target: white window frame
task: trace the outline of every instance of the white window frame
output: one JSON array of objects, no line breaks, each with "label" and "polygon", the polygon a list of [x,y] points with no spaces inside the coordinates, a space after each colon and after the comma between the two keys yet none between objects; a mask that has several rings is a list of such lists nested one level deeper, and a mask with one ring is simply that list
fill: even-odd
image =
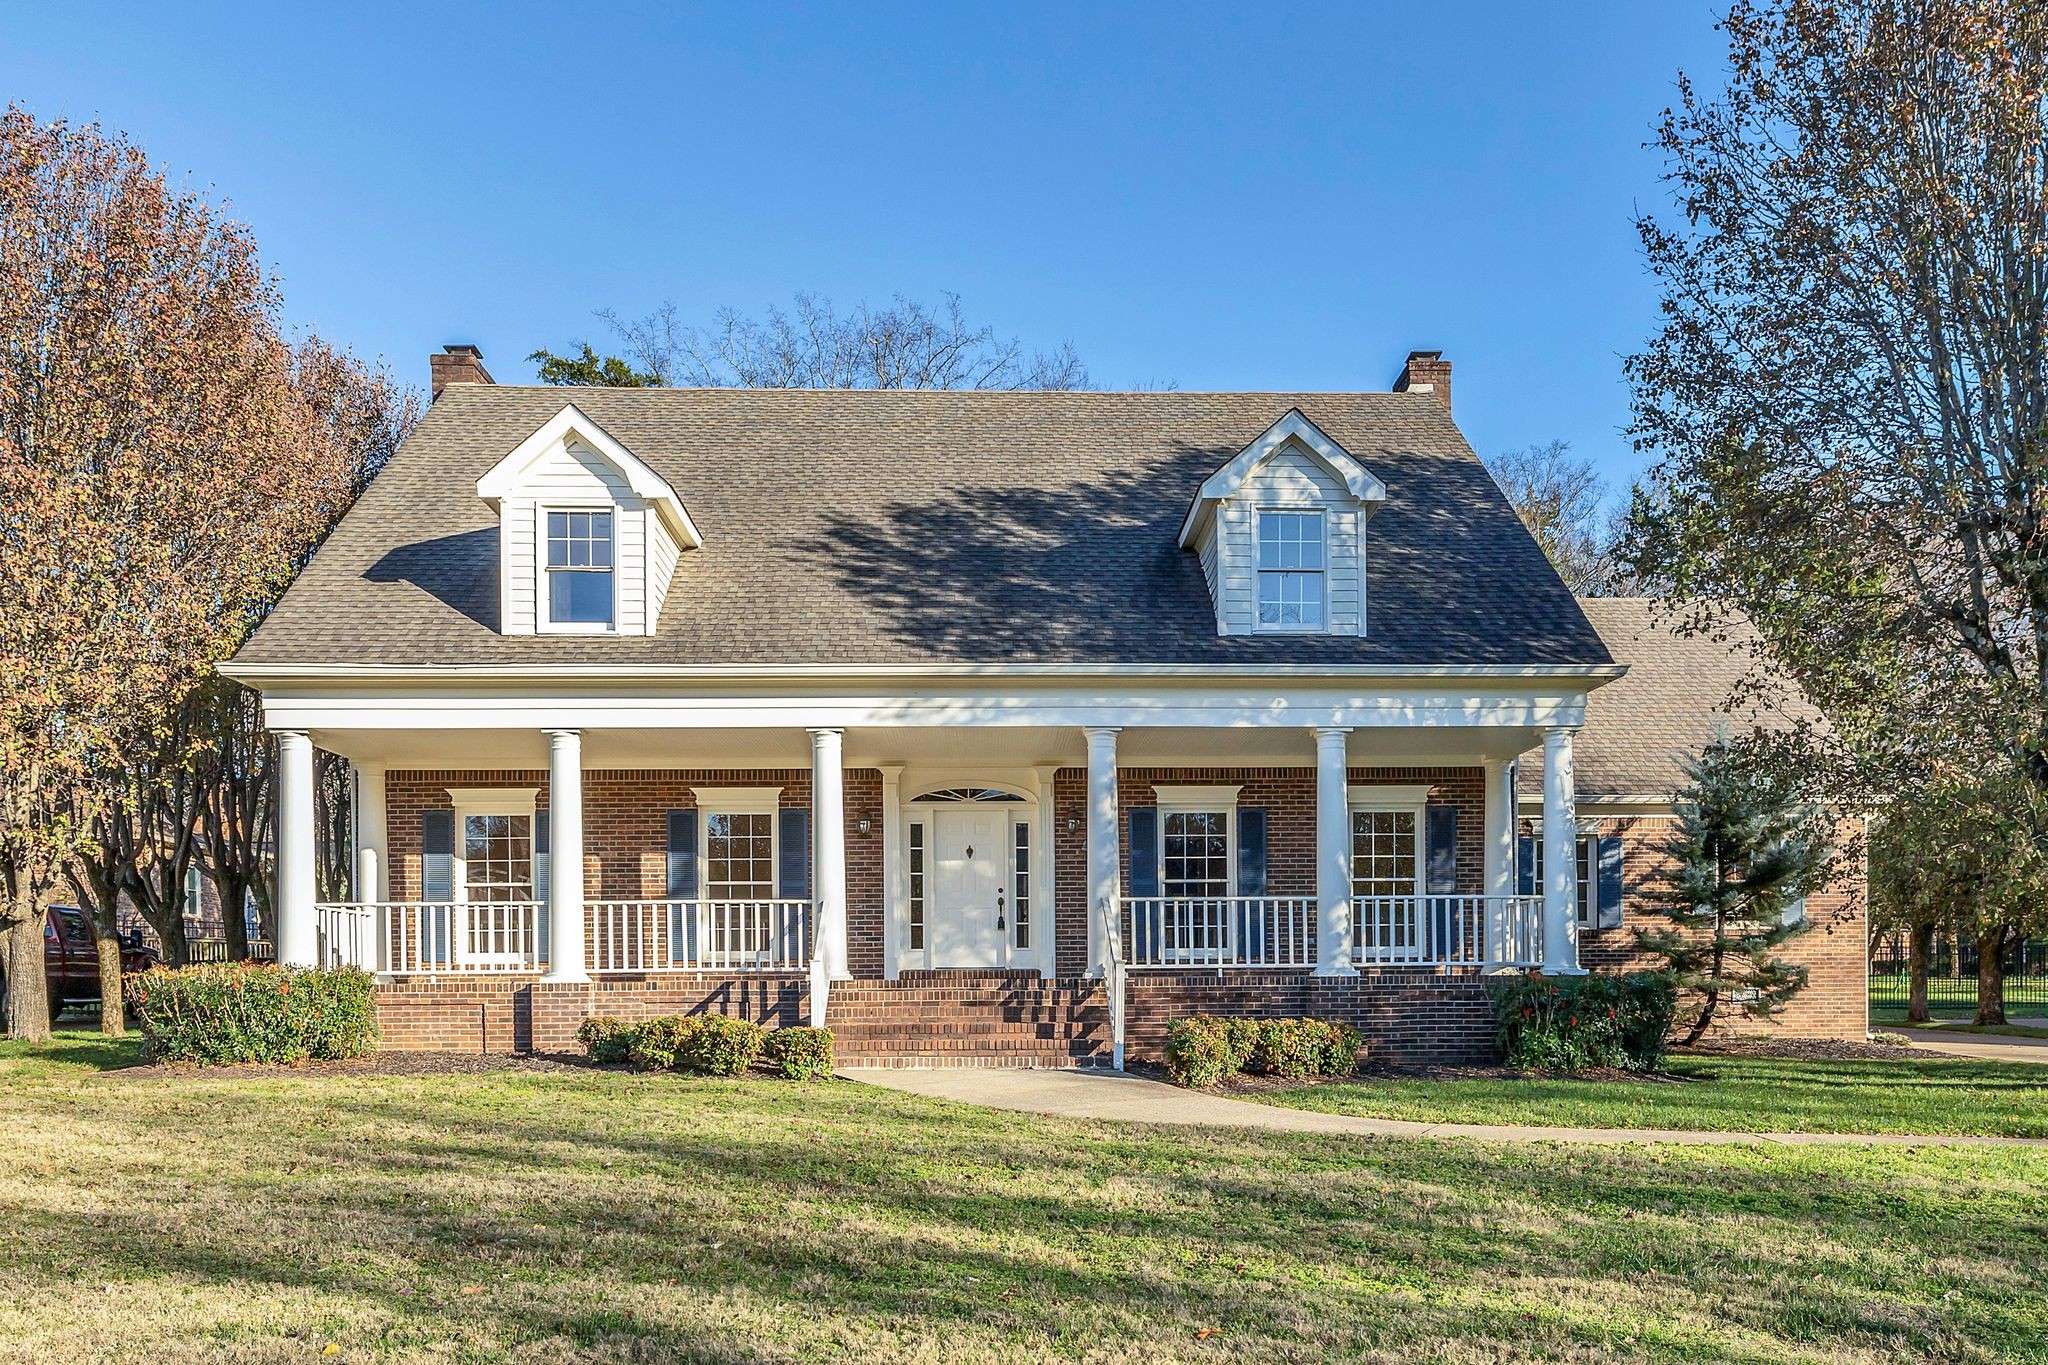
[{"label": "white window frame", "polygon": [[454,901],[463,904],[469,904],[466,847],[466,823],[468,818],[487,816],[526,816],[529,821],[529,868],[537,854],[531,845],[534,834],[534,818],[537,812],[537,787],[519,788],[447,788],[454,808],[454,821],[451,881]]},{"label": "white window frame", "polygon": [[[1330,592],[1331,558],[1331,521],[1328,508],[1319,503],[1275,502],[1255,505],[1253,509],[1251,557],[1252,563],[1252,625],[1255,633],[1288,634],[1327,634],[1331,632]],[[1315,570],[1267,570],[1262,567],[1262,535],[1265,517],[1278,514],[1312,516],[1319,528],[1322,568]],[[1304,623],[1266,623],[1261,618],[1261,579],[1266,572],[1314,573],[1320,588],[1319,622],[1312,625]]]},{"label": "white window frame", "polygon": [[1362,927],[1358,928],[1356,950],[1360,959],[1399,959],[1410,955],[1409,948],[1420,941],[1422,908],[1427,885],[1427,808],[1430,784],[1352,784],[1347,787],[1346,844],[1347,857],[1352,863],[1350,884],[1347,890],[1355,914],[1359,899],[1355,861],[1355,815],[1359,813],[1406,813],[1412,817],[1413,825],[1415,874],[1412,889],[1406,894],[1412,897],[1413,910],[1406,928],[1409,944],[1384,944],[1376,949],[1367,946]]},{"label": "white window frame", "polygon": [[[1173,814],[1222,814],[1226,853],[1225,887],[1221,900],[1230,901],[1237,897],[1239,884],[1239,844],[1237,815],[1241,785],[1153,785],[1156,818],[1154,853],[1162,905],[1176,899],[1167,891],[1166,848],[1168,817]],[[1160,954],[1168,960],[1204,961],[1214,957],[1214,951],[1186,941],[1188,925],[1182,924],[1182,943],[1172,944],[1174,923],[1169,913],[1161,925]],[[1219,950],[1228,958],[1236,953],[1236,915],[1226,910]]]},{"label": "white window frame", "polygon": [[[1575,910],[1577,924],[1583,930],[1598,929],[1599,834],[1575,830],[1574,841]],[[1529,821],[1532,832],[1531,856],[1537,897],[1545,896],[1547,887],[1545,861],[1546,844],[1540,818]],[[1624,845],[1624,861],[1627,855]]]},{"label": "white window frame", "polygon": [[710,866],[709,856],[710,818],[715,815],[766,815],[770,817],[770,899],[779,899],[781,863],[781,822],[780,817],[782,786],[766,787],[694,787],[690,789],[695,807],[699,813],[697,835],[698,900],[709,902]]},{"label": "white window frame", "polygon": [[[622,524],[626,514],[614,501],[599,499],[568,499],[535,503],[535,620],[537,633],[568,635],[605,635],[619,633]],[[550,568],[548,564],[548,518],[551,513],[587,513],[608,512],[612,518],[612,564],[609,574],[611,586],[611,608],[609,622],[555,622],[551,616]]]}]

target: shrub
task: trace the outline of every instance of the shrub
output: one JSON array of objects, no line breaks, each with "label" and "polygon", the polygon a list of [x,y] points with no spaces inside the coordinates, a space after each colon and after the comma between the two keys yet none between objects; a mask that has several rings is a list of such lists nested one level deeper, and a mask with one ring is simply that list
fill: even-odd
[{"label": "shrub", "polygon": [[576,1036],[591,1060],[601,1063],[616,1063],[628,1061],[632,1045],[638,1030],[636,1025],[626,1020],[614,1017],[595,1016],[585,1019],[579,1027]]},{"label": "shrub", "polygon": [[1166,1033],[1165,1058],[1169,1078],[1177,1085],[1194,1088],[1206,1088],[1237,1072],[1239,1066],[1233,1061],[1226,1028],[1221,1020],[1198,1016],[1170,1022]]},{"label": "shrub", "polygon": [[150,1056],[158,1061],[221,1064],[244,1062],[278,1063],[362,1056],[374,1047],[377,1036],[374,978],[357,968],[291,968],[243,963],[214,963],[175,969],[156,967],[130,978],[126,990]]},{"label": "shrub", "polygon": [[1176,1084],[1202,1089],[1245,1070],[1293,1079],[1351,1075],[1357,1070],[1364,1043],[1357,1030],[1341,1022],[1311,1019],[1229,1019],[1195,1016],[1170,1022],[1166,1039],[1166,1062],[1169,1078]]},{"label": "shrub", "polygon": [[1676,1003],[1675,986],[1667,973],[1638,972],[1618,975],[1596,973],[1578,977],[1527,977],[1493,984],[1490,989],[1500,1051],[1508,1064],[1523,1068],[1570,1072],[1598,1066],[1638,1071],[1654,1071],[1663,1060]]},{"label": "shrub", "polygon": [[1340,1022],[1300,1018],[1258,1021],[1257,1045],[1245,1067],[1251,1071],[1293,1079],[1354,1074],[1363,1040],[1354,1028]]},{"label": "shrub", "polygon": [[690,1021],[693,1025],[676,1054],[676,1069],[709,1075],[728,1076],[745,1072],[760,1055],[768,1032],[762,1025],[746,1019],[726,1015],[708,1014],[695,1017]]},{"label": "shrub", "polygon": [[788,1027],[767,1034],[763,1048],[766,1061],[784,1078],[794,1080],[813,1080],[828,1077],[834,1069],[833,1037],[829,1029],[804,1027]]},{"label": "shrub", "polygon": [[626,1060],[638,1070],[666,1070],[675,1068],[699,1021],[696,1017],[662,1016],[644,1021],[632,1027],[626,1041]]}]

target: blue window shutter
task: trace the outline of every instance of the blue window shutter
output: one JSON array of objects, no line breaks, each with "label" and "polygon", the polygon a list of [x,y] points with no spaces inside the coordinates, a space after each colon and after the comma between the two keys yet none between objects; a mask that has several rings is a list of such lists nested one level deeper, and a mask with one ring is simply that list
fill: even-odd
[{"label": "blue window shutter", "polygon": [[1538,894],[1537,879],[1537,840],[1530,836],[1522,836],[1517,839],[1517,894],[1527,896]]},{"label": "blue window shutter", "polygon": [[1240,809],[1237,814],[1238,828],[1238,894],[1247,897],[1264,897],[1267,893],[1267,812],[1262,809]]},{"label": "blue window shutter", "polygon": [[532,824],[533,858],[533,893],[538,905],[535,924],[536,943],[535,948],[536,962],[547,964],[550,936],[549,873],[549,817],[546,809],[536,811]]},{"label": "blue window shutter", "polygon": [[1134,897],[1155,897],[1161,894],[1158,859],[1158,811],[1152,807],[1133,807],[1128,811],[1127,819],[1130,884],[1128,894]]},{"label": "blue window shutter", "polygon": [[452,848],[454,833],[453,811],[423,811],[421,840],[422,854],[422,900],[429,902],[444,902],[452,899]]},{"label": "blue window shutter", "polygon": [[1601,929],[1620,928],[1623,921],[1623,907],[1626,890],[1624,875],[1623,841],[1618,835],[1600,836],[1597,842],[1597,887],[1596,926]]},{"label": "blue window shutter", "polygon": [[[1262,809],[1241,809],[1237,813],[1238,835],[1238,895],[1250,898],[1264,897],[1267,893],[1267,812]],[[1245,904],[1238,911],[1238,935],[1244,951],[1255,959],[1263,954],[1267,926],[1266,915]]]},{"label": "blue window shutter", "polygon": [[804,808],[786,807],[779,810],[779,839],[778,896],[784,899],[807,899],[811,894],[810,810]]},{"label": "blue window shutter", "polygon": [[1427,851],[1426,892],[1433,895],[1454,895],[1457,888],[1457,841],[1458,813],[1455,807],[1446,805],[1433,805],[1426,808]]},{"label": "blue window shutter", "polygon": [[697,850],[698,812],[693,809],[669,811],[667,815],[667,896],[678,899],[691,899],[697,897]]}]

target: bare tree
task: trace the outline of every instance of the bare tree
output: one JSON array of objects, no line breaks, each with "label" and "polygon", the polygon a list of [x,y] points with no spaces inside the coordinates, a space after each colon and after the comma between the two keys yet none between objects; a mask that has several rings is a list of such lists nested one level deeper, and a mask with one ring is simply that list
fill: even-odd
[{"label": "bare tree", "polygon": [[993,327],[969,325],[956,294],[947,293],[936,310],[898,294],[886,308],[863,303],[844,315],[819,294],[800,293],[789,312],[773,306],[759,320],[724,306],[704,328],[685,321],[676,305],[668,301],[640,319],[626,320],[610,309],[599,313],[626,349],[628,360],[597,356],[585,342],[580,355],[555,356],[544,350],[533,353],[547,382],[642,386],[876,389],[1075,390],[1092,387],[1087,370],[1066,342],[1050,351],[1026,351],[1018,340],[999,338]]},{"label": "bare tree", "polygon": [[1590,460],[1573,455],[1568,441],[1557,440],[1483,458],[1483,462],[1564,581],[1577,595],[1598,596],[1622,591],[1626,577],[1617,559],[1614,520],[1605,510],[1608,486]]}]

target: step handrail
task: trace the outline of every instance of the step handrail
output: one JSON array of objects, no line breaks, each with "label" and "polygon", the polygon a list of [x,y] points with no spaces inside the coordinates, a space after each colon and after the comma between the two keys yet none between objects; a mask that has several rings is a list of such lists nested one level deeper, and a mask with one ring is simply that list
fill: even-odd
[{"label": "step handrail", "polygon": [[1109,988],[1112,1038],[1112,1067],[1119,1072],[1125,1070],[1126,974],[1121,931],[1121,915],[1111,912],[1111,901],[1105,900],[1102,910],[1106,924],[1105,947],[1105,974]]}]

